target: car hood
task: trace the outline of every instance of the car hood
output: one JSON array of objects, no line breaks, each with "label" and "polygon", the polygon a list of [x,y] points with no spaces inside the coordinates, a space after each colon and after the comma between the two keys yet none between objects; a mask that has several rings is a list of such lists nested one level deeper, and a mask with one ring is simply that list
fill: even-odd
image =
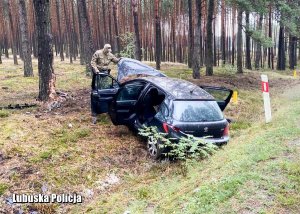
[{"label": "car hood", "polygon": [[119,81],[121,80],[125,77],[133,75],[142,75],[153,76],[166,77],[166,75],[155,69],[137,60],[132,59],[128,58],[122,58],[118,63],[118,73],[117,80]]}]

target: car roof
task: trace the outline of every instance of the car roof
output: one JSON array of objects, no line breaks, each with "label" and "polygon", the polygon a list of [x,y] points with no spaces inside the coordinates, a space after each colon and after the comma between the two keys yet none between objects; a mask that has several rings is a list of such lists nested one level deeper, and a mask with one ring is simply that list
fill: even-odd
[{"label": "car roof", "polygon": [[214,97],[204,90],[198,86],[192,83],[185,80],[173,78],[165,77],[161,77],[150,76],[146,77],[140,77],[135,80],[145,80],[160,88],[166,92],[174,98],[172,99],[187,100],[214,100]]}]

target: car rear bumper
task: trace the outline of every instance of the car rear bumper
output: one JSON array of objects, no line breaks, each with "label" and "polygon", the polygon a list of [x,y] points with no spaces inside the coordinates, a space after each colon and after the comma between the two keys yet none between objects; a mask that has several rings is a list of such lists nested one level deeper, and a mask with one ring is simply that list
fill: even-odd
[{"label": "car rear bumper", "polygon": [[[223,136],[220,138],[214,138],[198,137],[194,137],[197,139],[202,140],[208,143],[216,144],[217,145],[221,145],[225,144],[229,142],[230,138],[229,136]],[[187,137],[187,135],[185,133],[181,132],[180,134],[176,133],[172,132],[174,133],[169,133],[169,138],[175,139],[177,140],[174,140],[178,142],[181,137]]]},{"label": "car rear bumper", "polygon": [[222,145],[228,143],[229,139],[230,139],[229,136],[224,136],[221,138],[199,138],[202,139],[206,142],[208,143],[212,143],[218,145]]}]

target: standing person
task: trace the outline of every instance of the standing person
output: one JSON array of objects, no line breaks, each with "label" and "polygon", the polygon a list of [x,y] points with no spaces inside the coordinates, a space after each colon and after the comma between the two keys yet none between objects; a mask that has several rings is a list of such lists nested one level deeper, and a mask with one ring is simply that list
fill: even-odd
[{"label": "standing person", "polygon": [[120,58],[115,57],[111,52],[112,52],[111,45],[109,44],[105,44],[103,49],[99,50],[98,50],[93,54],[91,62],[91,65],[93,69],[94,74],[96,74],[100,72],[106,72],[109,74],[110,69],[108,69],[108,67],[111,62],[118,63],[120,59]]},{"label": "standing person", "polygon": [[[91,62],[91,65],[93,69],[93,79],[95,79],[95,75],[101,72],[104,73],[110,74],[110,70],[108,67],[111,62],[117,63],[119,62],[121,58],[119,58],[115,57],[112,53],[111,46],[110,44],[105,44],[103,49],[99,50],[98,50],[93,54]],[[95,124],[96,124],[97,120],[97,114],[92,104],[91,103],[92,119],[92,123]]]}]

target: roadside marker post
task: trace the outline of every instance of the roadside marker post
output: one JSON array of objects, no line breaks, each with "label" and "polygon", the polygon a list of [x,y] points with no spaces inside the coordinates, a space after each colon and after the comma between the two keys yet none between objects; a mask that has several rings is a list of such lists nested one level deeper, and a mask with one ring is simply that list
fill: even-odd
[{"label": "roadside marker post", "polygon": [[235,91],[234,90],[232,100],[234,104],[237,104],[238,100],[238,93],[239,92]]},{"label": "roadside marker post", "polygon": [[262,84],[262,88],[264,103],[265,116],[266,122],[267,123],[271,122],[272,118],[271,113],[271,108],[269,92],[269,86],[268,79],[267,75],[261,75]]},{"label": "roadside marker post", "polygon": [[293,73],[293,77],[297,78],[295,77],[297,77],[297,73],[295,69],[294,71]]}]

